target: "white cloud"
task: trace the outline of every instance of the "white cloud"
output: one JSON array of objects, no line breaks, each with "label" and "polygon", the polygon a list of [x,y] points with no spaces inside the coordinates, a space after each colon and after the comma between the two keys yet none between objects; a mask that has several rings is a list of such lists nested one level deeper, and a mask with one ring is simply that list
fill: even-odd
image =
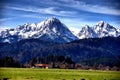
[{"label": "white cloud", "polygon": [[42,18],[46,18],[44,17],[39,15],[29,14],[26,14],[24,15],[19,16],[22,17],[34,18],[39,18],[37,19]]},{"label": "white cloud", "polygon": [[90,12],[99,13],[105,14],[116,15],[120,15],[120,10],[112,8],[112,7],[101,6],[97,5],[91,5],[83,4],[85,5],[81,5],[79,8],[79,5],[75,5],[72,7],[74,7],[81,10]]},{"label": "white cloud", "polygon": [[[62,6],[71,7],[76,9],[90,12],[97,13],[105,14],[114,15],[120,15],[120,9],[115,9],[114,7],[116,6],[104,6],[89,4],[87,4],[84,2],[76,0],[59,0],[62,1],[66,4],[62,4]],[[59,2],[57,5],[61,5]]]},{"label": "white cloud", "polygon": [[80,28],[72,27],[68,27],[71,32],[75,35],[77,35],[80,31],[81,29]]},{"label": "white cloud", "polygon": [[61,22],[65,23],[68,27],[73,27],[80,28],[80,29],[87,24],[87,25],[92,26],[94,26],[92,25],[97,23],[93,21],[86,21],[81,18],[78,19],[74,18],[70,19],[66,18],[61,18]]},{"label": "white cloud", "polygon": [[[103,5],[104,6],[99,5],[95,4],[97,5],[93,4],[88,4],[82,1],[78,0],[57,0],[59,1],[48,0],[50,1],[46,0],[48,1],[43,2],[45,1],[39,3],[41,3],[47,5],[59,6],[63,7],[67,7],[71,8],[71,7],[76,9],[90,12],[103,14],[116,15],[120,15],[120,9],[116,9],[115,6],[111,6],[113,5],[109,6]],[[53,10],[55,9],[48,9],[52,12],[52,11],[55,12]],[[58,2],[60,1],[64,2],[62,3]]]},{"label": "white cloud", "polygon": [[2,26],[0,26],[0,31],[2,31],[6,29],[10,29],[10,27]]},{"label": "white cloud", "polygon": [[13,19],[14,18],[1,18],[0,21],[1,22]]},{"label": "white cloud", "polygon": [[12,7],[9,6],[5,7],[10,9],[23,11],[32,12],[44,14],[48,14],[60,16],[70,16],[74,14],[78,14],[76,13],[78,12],[72,11],[58,10],[57,9],[59,8],[53,7],[44,8],[30,7]]},{"label": "white cloud", "polygon": [[74,14],[77,14],[77,12],[73,11],[75,12],[71,11],[67,11],[61,10],[57,11],[57,8],[53,7],[48,7],[50,8],[43,8],[41,9],[41,13],[49,14],[61,16],[70,16]]}]

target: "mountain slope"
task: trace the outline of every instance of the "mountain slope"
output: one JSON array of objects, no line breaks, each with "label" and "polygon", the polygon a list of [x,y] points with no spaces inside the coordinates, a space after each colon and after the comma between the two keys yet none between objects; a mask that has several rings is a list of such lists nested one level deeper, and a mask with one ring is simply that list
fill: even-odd
[{"label": "mountain slope", "polygon": [[24,39],[36,38],[47,41],[62,42],[69,42],[77,39],[77,37],[73,35],[69,29],[62,23],[57,18],[53,17],[49,19],[48,19],[37,24],[35,23],[29,24],[31,23],[26,23],[26,24],[15,29],[8,29],[0,32],[0,38],[1,42],[14,42]]},{"label": "mountain slope", "polygon": [[69,43],[63,44],[58,44],[49,42],[41,41],[37,39],[33,40],[27,39],[29,40],[23,40],[19,42],[13,44],[5,43],[0,43],[0,58],[3,57],[7,56],[11,56],[17,59],[18,60],[23,63],[28,62],[34,58],[40,57],[44,57],[50,55],[63,56],[67,56],[71,57],[74,62],[83,64],[88,65],[95,65],[102,64],[106,66],[120,66],[119,64],[120,62],[120,43],[120,37],[114,38],[116,37],[108,37],[104,38],[97,38],[83,39],[74,41]]}]

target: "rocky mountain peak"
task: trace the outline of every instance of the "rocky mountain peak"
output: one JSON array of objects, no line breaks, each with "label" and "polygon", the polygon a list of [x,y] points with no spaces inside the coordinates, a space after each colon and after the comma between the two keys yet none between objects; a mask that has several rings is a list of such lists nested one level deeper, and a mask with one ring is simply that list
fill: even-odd
[{"label": "rocky mountain peak", "polygon": [[99,21],[97,24],[92,27],[90,27],[87,25],[85,25],[77,35],[77,37],[81,39],[86,38],[97,38],[95,37],[99,38],[109,36],[116,37],[120,35],[120,33],[117,29],[106,22],[104,21]]},{"label": "rocky mountain peak", "polygon": [[70,41],[78,39],[75,35],[73,35],[71,31],[61,22],[60,21],[60,20],[54,17],[53,17],[49,19],[48,19],[37,24],[35,23],[29,24],[31,23],[27,23],[23,25],[19,26],[19,27],[12,30],[10,30],[3,32],[6,34],[2,36],[0,36],[1,39],[2,37],[1,41],[4,41],[6,39],[9,43],[11,38],[12,39],[14,40],[15,37],[16,40],[14,41],[18,41],[23,39],[36,38],[47,41],[62,42],[70,42]]}]

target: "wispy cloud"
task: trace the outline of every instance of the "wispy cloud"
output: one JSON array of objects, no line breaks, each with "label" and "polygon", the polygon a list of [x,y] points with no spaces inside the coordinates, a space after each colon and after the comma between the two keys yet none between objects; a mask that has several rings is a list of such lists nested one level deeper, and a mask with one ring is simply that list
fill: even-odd
[{"label": "wispy cloud", "polygon": [[0,31],[7,29],[11,28],[7,26],[5,24],[6,20],[7,21],[15,19],[16,18],[1,18],[0,21]]},{"label": "wispy cloud", "polygon": [[0,26],[0,31],[2,31],[6,29],[10,29],[10,27],[2,26]]},{"label": "wispy cloud", "polygon": [[79,28],[73,27],[69,27],[69,30],[73,32],[74,36],[75,35],[79,33],[81,29]]},{"label": "wispy cloud", "polygon": [[39,18],[37,19],[42,18],[47,18],[39,15],[31,14],[26,14],[24,15],[19,16],[22,17],[24,17],[28,18],[26,17],[31,18]]},{"label": "wispy cloud", "polygon": [[85,26],[86,24],[90,26],[94,26],[92,25],[97,23],[93,21],[84,21],[82,18],[76,19],[77,18],[73,19],[75,18],[71,19],[65,18],[61,18],[61,21],[67,25],[69,27],[75,27],[81,29],[81,27]]},{"label": "wispy cloud", "polygon": [[[65,4],[58,3],[60,2],[54,4],[61,6],[72,7],[72,8],[84,11],[95,13],[105,14],[112,15],[120,15],[120,9],[116,9],[115,6],[110,5],[112,6],[107,6],[103,5],[103,6],[97,4],[97,5],[92,4],[88,4],[82,1],[76,0],[58,0],[61,1]],[[50,4],[52,3],[47,3]],[[117,5],[116,4],[116,6],[117,6]]]},{"label": "wispy cloud", "polygon": [[[113,7],[113,5],[105,5],[106,3],[104,5],[102,4],[101,3],[102,7],[96,0],[94,5],[91,0],[90,3],[87,3],[88,0],[45,0],[41,1],[37,0],[21,0],[16,2],[12,1],[11,2],[10,4],[8,1],[6,5],[4,5],[4,12],[3,10],[4,15],[2,19],[0,19],[0,23],[3,22],[4,22],[5,25],[12,25],[12,26],[24,23],[24,22],[28,21],[32,22],[44,20],[49,17],[54,16],[58,17],[64,23],[69,27],[76,27],[78,28],[85,25],[86,24],[91,25],[89,26],[96,24],[96,22],[100,20],[104,20],[110,22],[114,22],[114,24],[118,24],[120,23],[115,21],[117,20],[119,21],[120,14],[120,10],[115,3]],[[110,0],[108,4],[112,4],[111,0]],[[97,14],[91,14],[93,13],[99,13]],[[100,0],[103,1],[105,0]],[[107,15],[104,15],[105,14]]]},{"label": "wispy cloud", "polygon": [[0,21],[0,23],[4,21],[11,20],[15,18],[1,18]]},{"label": "wispy cloud", "polygon": [[72,8],[73,7],[77,9],[90,12],[97,13],[105,14],[114,15],[120,15],[120,10],[118,9],[114,9],[113,7],[103,6],[95,5],[91,5],[83,3],[78,2],[80,3],[76,4],[73,4]]},{"label": "wispy cloud", "polygon": [[59,8],[53,7],[44,8],[32,7],[16,7],[12,6],[14,7],[7,6],[9,7],[5,7],[7,8],[15,10],[24,11],[28,12],[32,12],[44,14],[47,14],[59,16],[70,16],[74,14],[77,14],[77,12],[73,11],[57,10]]}]

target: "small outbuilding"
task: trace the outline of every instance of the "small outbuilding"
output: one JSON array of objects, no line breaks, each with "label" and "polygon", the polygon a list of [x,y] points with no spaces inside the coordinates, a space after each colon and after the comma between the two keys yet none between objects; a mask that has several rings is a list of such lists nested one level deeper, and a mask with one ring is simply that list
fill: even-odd
[{"label": "small outbuilding", "polygon": [[35,64],[33,65],[37,68],[45,68],[47,69],[51,66],[49,64]]}]

